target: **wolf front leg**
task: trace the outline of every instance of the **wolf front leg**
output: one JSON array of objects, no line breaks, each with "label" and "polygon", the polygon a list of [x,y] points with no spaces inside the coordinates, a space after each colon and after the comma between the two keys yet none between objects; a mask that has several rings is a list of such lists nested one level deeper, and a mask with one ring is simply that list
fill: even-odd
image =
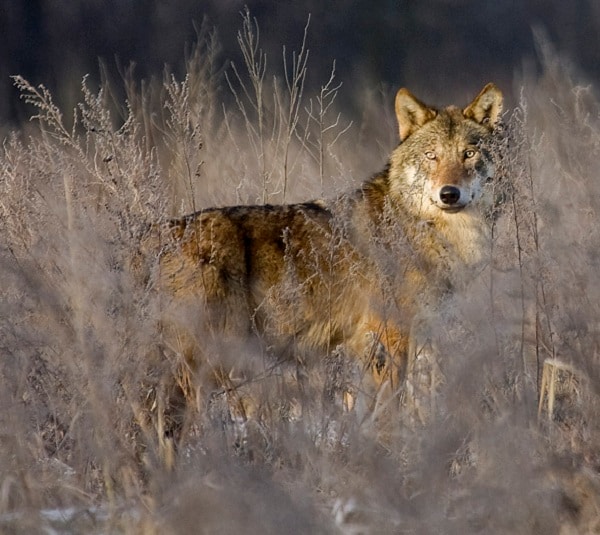
[{"label": "wolf front leg", "polygon": [[348,341],[346,345],[350,354],[356,359],[358,373],[353,383],[353,392],[348,392],[346,396],[346,404],[350,409],[357,405],[372,413],[391,406],[399,400],[401,386],[404,380],[406,368],[406,357],[408,345],[408,336],[390,321],[376,316],[371,316],[363,321],[355,333]]},{"label": "wolf front leg", "polygon": [[436,395],[444,378],[438,363],[438,352],[430,335],[428,321],[422,316],[418,316],[413,319],[407,354],[407,365],[403,401],[403,405],[409,413],[414,423],[426,423],[436,408]]}]

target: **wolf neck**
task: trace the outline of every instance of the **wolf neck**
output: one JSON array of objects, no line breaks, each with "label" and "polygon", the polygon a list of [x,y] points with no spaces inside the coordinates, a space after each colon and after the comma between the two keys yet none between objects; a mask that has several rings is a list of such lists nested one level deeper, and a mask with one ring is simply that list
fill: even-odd
[{"label": "wolf neck", "polygon": [[[476,207],[466,209],[462,212],[454,214],[445,213],[437,209],[429,213],[419,208],[422,202],[415,202],[414,192],[398,193],[391,188],[388,169],[387,168],[362,185],[360,193],[366,205],[371,227],[377,229],[386,221],[392,220],[394,224],[398,224],[404,237],[410,242],[428,246],[430,261],[436,265],[440,262],[450,265],[477,265],[486,260],[489,247],[490,228],[483,215]],[[415,250],[423,250],[419,245]]]}]

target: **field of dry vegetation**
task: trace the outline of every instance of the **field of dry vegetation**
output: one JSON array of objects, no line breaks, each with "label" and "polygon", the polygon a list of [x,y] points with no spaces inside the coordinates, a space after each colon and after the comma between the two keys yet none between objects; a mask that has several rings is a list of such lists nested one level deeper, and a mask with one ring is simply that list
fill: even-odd
[{"label": "field of dry vegetation", "polygon": [[[333,73],[315,95],[304,90],[309,45],[302,43],[279,58],[264,58],[253,21],[248,15],[238,37],[247,64],[220,65],[215,37],[204,31],[188,60],[187,75],[182,81],[166,74],[162,83],[138,84],[124,76],[125,103],[117,101],[109,84],[94,89],[83,80],[80,104],[73,110],[59,110],[46,90],[16,76],[14,84],[33,115],[31,122],[5,138],[0,156],[1,294],[0,350],[0,531],[7,533],[507,533],[600,533],[600,409],[599,400],[600,288],[600,183],[596,174],[600,147],[600,108],[593,88],[578,86],[568,65],[546,46],[540,46],[542,74],[520,79],[521,101],[505,114],[505,133],[497,143],[500,213],[490,245],[494,262],[445,305],[431,325],[440,353],[437,363],[428,362],[430,385],[415,394],[426,416],[415,418],[415,399],[379,413],[345,411],[334,393],[356,377],[344,362],[329,354],[303,370],[302,393],[271,360],[249,386],[261,405],[256,417],[244,422],[229,410],[224,391],[216,392],[203,410],[185,409],[183,430],[174,452],[169,391],[180,364],[158,328],[162,300],[150,278],[140,282],[128,268],[148,224],[208,206],[305,200],[350,189],[381,167],[396,141],[391,94],[379,90],[363,96],[364,116],[350,121],[336,106],[337,93],[346,90]],[[225,358],[264,358],[253,348],[238,348]],[[480,88],[472,87],[463,99],[467,103]],[[156,259],[144,259],[151,271]]]}]

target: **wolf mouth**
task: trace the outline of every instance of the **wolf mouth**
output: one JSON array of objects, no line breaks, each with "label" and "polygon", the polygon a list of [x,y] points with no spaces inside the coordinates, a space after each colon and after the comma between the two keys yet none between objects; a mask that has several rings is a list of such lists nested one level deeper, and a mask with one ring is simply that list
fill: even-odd
[{"label": "wolf mouth", "polygon": [[449,214],[457,213],[463,210],[468,205],[461,205],[457,206],[453,205],[454,206],[439,206],[440,209],[446,213],[451,213]]}]

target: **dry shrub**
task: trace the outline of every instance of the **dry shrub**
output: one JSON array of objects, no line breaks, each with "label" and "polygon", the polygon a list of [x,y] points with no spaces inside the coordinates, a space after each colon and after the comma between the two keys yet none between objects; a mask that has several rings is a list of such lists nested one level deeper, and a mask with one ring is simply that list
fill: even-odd
[{"label": "dry shrub", "polygon": [[[377,124],[352,124],[334,109],[338,86],[333,74],[316,96],[304,94],[302,81],[309,61],[307,40],[297,54],[284,52],[283,76],[271,78],[252,17],[246,12],[239,40],[248,62],[223,73],[214,36],[208,32],[190,57],[185,80],[166,75],[161,87],[126,83],[127,105],[115,103],[106,84],[96,93],[83,82],[81,103],[69,128],[47,90],[14,78],[24,100],[36,108],[35,122],[5,140],[0,160],[2,315],[0,494],[0,524],[15,533],[61,525],[75,532],[178,532],[201,531],[397,533],[560,533],[598,529],[598,396],[597,355],[598,189],[594,168],[600,148],[597,100],[593,90],[573,83],[568,65],[543,45],[543,76],[524,80],[521,103],[506,117],[505,132],[497,141],[499,213],[491,243],[492,265],[469,278],[465,291],[448,299],[426,325],[438,356],[420,371],[427,380],[399,405],[372,414],[365,410],[344,411],[339,395],[352,387],[359,389],[361,372],[336,351],[284,367],[256,347],[225,346],[224,358],[251,359],[258,373],[239,388],[243,398],[255,400],[252,419],[237,418],[228,401],[239,392],[217,391],[202,410],[184,403],[176,383],[181,363],[160,332],[161,297],[152,284],[156,259],[138,259],[139,241],[152,223],[212,204],[302,199],[350,188],[384,161],[395,125],[383,131],[376,106]],[[563,389],[552,414],[537,418],[542,366],[546,358],[559,359],[578,371],[577,389]],[[219,91],[234,91],[234,107],[221,109]],[[135,257],[149,276],[139,281],[128,267]],[[414,418],[415,398],[425,410],[421,418]],[[177,453],[170,433],[179,425]]]}]

